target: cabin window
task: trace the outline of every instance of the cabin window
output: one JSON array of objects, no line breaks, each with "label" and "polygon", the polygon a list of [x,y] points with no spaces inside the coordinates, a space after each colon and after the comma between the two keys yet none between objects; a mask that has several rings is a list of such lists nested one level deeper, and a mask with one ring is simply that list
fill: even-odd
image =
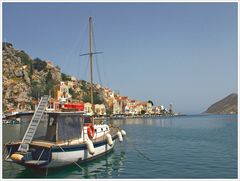
[{"label": "cabin window", "polygon": [[52,126],[54,123],[54,118],[52,116],[49,121],[49,126]]},{"label": "cabin window", "polygon": [[64,142],[75,139],[79,139],[81,136],[82,120],[80,115],[61,115],[57,117],[58,127],[57,133],[58,135],[57,141],[64,141]]},{"label": "cabin window", "polygon": [[54,117],[50,117],[48,122],[47,133],[45,139],[49,141],[56,142],[56,119]]}]

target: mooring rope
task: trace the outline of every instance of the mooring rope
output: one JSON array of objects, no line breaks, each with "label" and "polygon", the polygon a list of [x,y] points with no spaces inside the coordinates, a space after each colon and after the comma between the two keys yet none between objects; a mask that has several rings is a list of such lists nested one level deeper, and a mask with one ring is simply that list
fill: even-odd
[{"label": "mooring rope", "polygon": [[135,151],[144,158],[149,161],[155,161],[149,158],[149,157],[144,154],[146,153],[144,153],[136,148],[136,147],[132,141],[127,137],[125,137],[128,142],[129,144],[130,142],[130,144],[133,148],[134,152]]}]

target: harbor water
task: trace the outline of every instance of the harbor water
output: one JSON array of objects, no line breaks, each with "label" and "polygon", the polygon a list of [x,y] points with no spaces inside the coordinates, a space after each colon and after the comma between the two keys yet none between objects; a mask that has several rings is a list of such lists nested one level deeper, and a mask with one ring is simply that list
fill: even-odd
[{"label": "harbor water", "polygon": [[[122,127],[126,131],[127,135],[122,143],[118,142],[111,153],[96,160],[83,164],[79,167],[73,164],[69,166],[52,170],[33,171],[30,169],[11,163],[3,161],[2,166],[3,178],[67,178],[65,179],[78,178],[133,178],[156,178],[160,179],[169,178],[237,178],[237,133],[237,115],[196,115],[192,116],[177,116],[144,118],[122,119],[110,120],[111,124]],[[27,123],[23,123],[14,125],[2,124],[3,136],[3,143],[13,140],[19,140],[23,135],[28,125]]]}]

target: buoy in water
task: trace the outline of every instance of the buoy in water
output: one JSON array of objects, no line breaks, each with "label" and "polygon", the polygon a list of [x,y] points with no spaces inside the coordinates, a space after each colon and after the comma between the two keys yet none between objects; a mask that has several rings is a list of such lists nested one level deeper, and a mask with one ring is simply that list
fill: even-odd
[{"label": "buoy in water", "polygon": [[117,133],[119,141],[122,142],[123,141],[122,134],[119,130]]},{"label": "buoy in water", "polygon": [[112,146],[113,144],[112,137],[109,133],[105,136],[107,137],[107,142],[109,146]]},{"label": "buoy in water", "polygon": [[121,133],[123,137],[126,136],[126,133],[122,128]]},{"label": "buoy in water", "polygon": [[92,141],[90,140],[89,139],[86,143],[88,151],[92,156],[95,152],[95,149]]}]

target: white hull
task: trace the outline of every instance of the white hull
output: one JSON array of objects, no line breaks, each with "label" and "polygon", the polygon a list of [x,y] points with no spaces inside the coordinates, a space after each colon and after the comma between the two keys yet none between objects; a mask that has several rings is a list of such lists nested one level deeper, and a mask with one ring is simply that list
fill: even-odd
[{"label": "white hull", "polygon": [[52,154],[52,158],[51,162],[46,166],[49,167],[58,167],[67,165],[72,164],[75,162],[81,161],[85,161],[99,157],[106,153],[112,149],[113,149],[116,140],[113,140],[113,144],[114,145],[110,146],[107,144],[97,147],[95,147],[95,152],[92,156],[87,149],[82,150],[70,151],[62,152],[64,151],[57,152],[53,152]]}]

